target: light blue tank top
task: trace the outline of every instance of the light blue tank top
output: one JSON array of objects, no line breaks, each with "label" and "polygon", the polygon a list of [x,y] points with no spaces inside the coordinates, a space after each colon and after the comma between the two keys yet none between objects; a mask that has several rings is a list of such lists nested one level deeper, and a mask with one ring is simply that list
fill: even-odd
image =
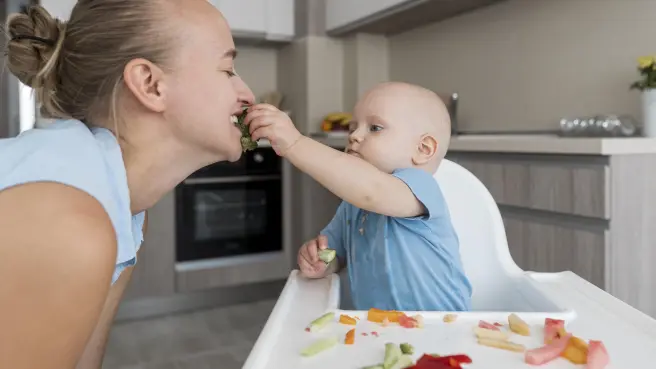
[{"label": "light blue tank top", "polygon": [[62,183],[83,191],[94,197],[104,208],[109,216],[116,233],[117,245],[116,267],[112,278],[113,285],[124,269],[136,263],[136,254],[143,240],[142,230],[145,213],[131,214],[129,193],[125,168],[120,148],[117,139],[109,130],[101,128],[89,128],[78,120],[57,120],[43,128],[31,129],[14,138],[0,139],[0,191],[13,186],[33,182],[45,181]]}]

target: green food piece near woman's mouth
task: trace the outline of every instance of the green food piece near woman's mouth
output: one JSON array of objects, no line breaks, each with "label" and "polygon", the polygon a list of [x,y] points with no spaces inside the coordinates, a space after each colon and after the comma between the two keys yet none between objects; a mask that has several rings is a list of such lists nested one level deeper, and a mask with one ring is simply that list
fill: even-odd
[{"label": "green food piece near woman's mouth", "polygon": [[257,142],[253,141],[252,139],[247,125],[244,124],[244,120],[247,114],[246,112],[249,107],[245,106],[241,114],[237,118],[237,122],[234,124],[240,129],[242,136],[240,140],[243,152],[256,149],[258,146]]}]

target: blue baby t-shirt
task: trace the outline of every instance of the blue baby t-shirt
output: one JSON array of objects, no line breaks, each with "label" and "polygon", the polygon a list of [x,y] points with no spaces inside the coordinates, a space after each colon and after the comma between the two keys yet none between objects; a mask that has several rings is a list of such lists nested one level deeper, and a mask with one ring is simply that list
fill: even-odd
[{"label": "blue baby t-shirt", "polygon": [[328,247],[335,249],[338,257],[346,263],[354,307],[358,310],[378,309],[412,311],[468,311],[471,307],[472,287],[464,272],[459,253],[459,241],[451,222],[448,208],[438,184],[430,173],[416,168],[403,168],[395,171],[391,174],[402,180],[410,189],[427,210],[425,215],[409,218],[397,218],[369,212],[356,207],[346,202],[342,202],[332,220],[321,233],[328,238]]}]

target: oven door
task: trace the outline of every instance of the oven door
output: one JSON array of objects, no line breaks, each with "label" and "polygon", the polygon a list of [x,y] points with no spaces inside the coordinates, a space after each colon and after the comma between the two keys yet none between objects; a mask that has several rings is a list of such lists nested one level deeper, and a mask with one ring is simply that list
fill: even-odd
[{"label": "oven door", "polygon": [[189,178],[176,189],[176,257],[177,262],[243,255],[250,255],[282,250],[282,228],[281,179],[279,174],[249,176]]}]

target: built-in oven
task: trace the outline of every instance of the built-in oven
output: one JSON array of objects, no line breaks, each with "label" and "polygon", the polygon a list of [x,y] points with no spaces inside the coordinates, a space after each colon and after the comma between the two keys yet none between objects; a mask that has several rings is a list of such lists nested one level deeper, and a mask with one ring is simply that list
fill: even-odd
[{"label": "built-in oven", "polygon": [[282,219],[282,195],[281,160],[272,149],[266,147],[246,152],[239,161],[231,163],[226,162],[210,165],[194,173],[176,188],[176,259],[177,263],[263,254],[283,250]]}]

